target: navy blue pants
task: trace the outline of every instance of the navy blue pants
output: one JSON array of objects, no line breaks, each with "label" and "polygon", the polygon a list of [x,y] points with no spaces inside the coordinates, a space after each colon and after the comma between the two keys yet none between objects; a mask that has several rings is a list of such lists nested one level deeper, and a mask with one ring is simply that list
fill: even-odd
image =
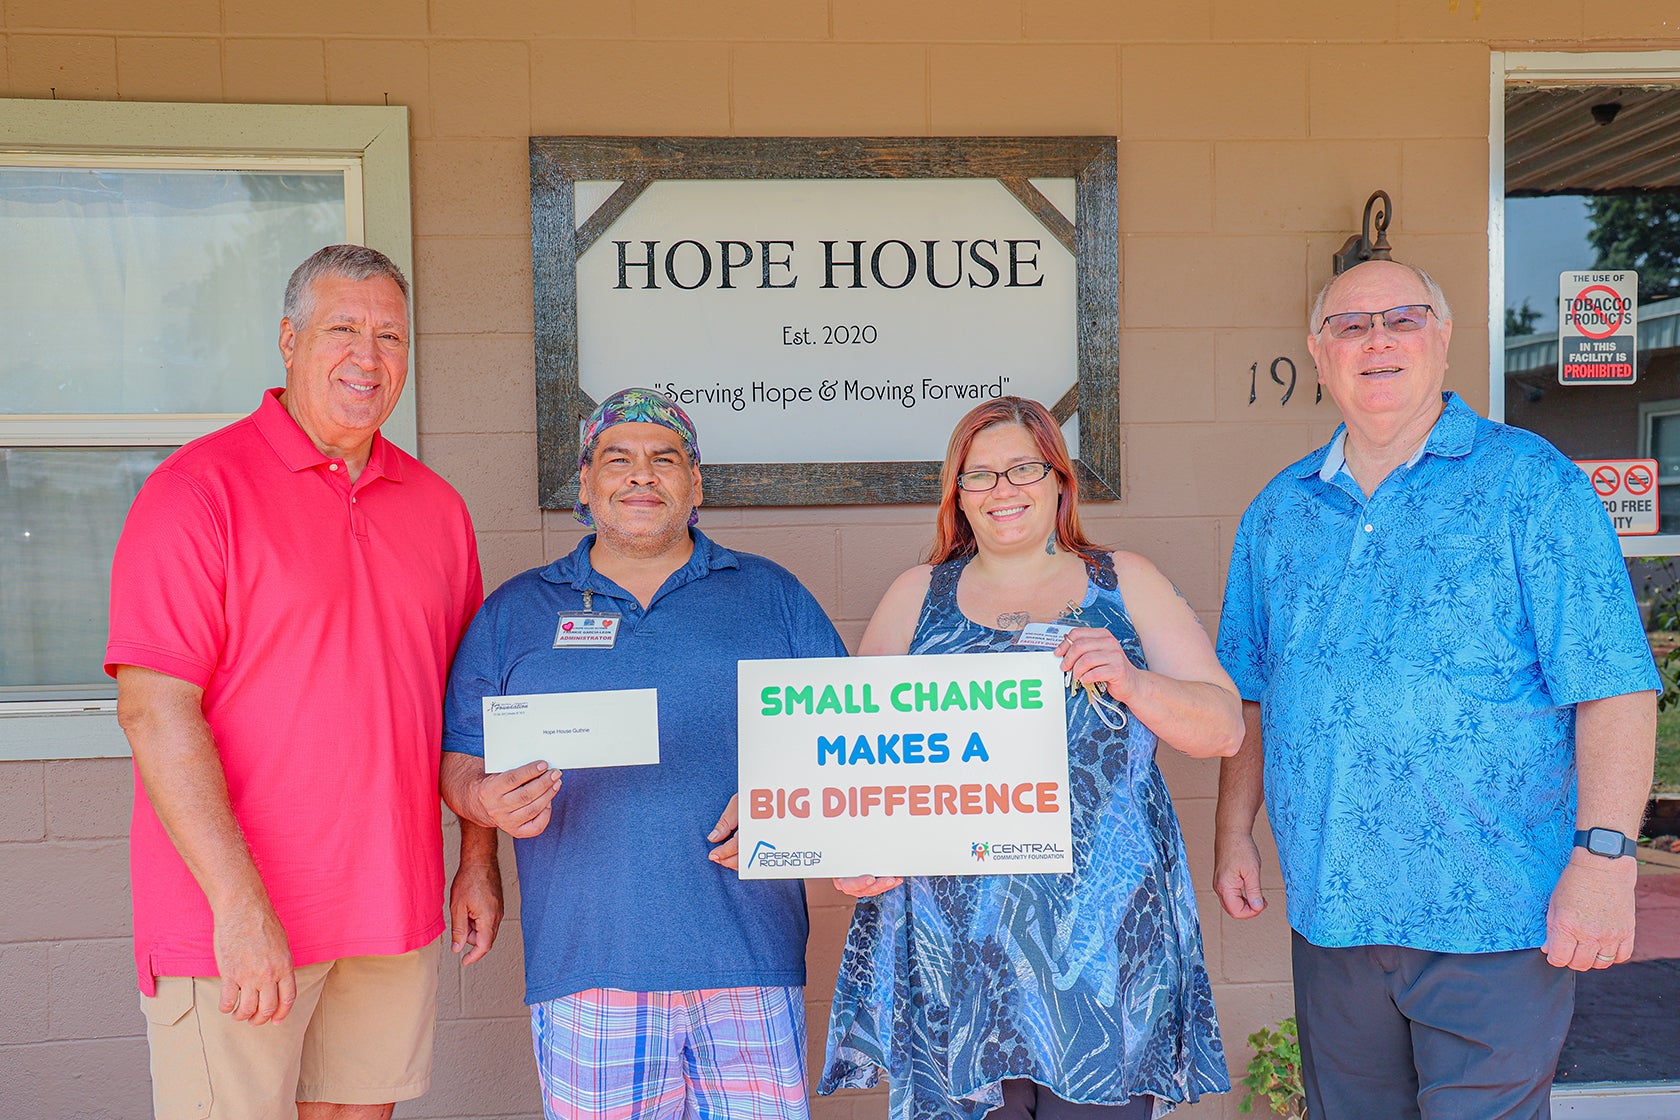
[{"label": "navy blue pants", "polygon": [[1550,1115],[1550,1088],[1573,1012],[1575,973],[1549,965],[1538,949],[1493,953],[1451,954],[1388,946],[1328,948],[1313,945],[1294,933],[1292,956],[1308,1115],[1314,1120],[1547,1120]]},{"label": "navy blue pants", "polygon": [[986,1114],[986,1120],[1150,1120],[1153,1114],[1154,1097],[1146,1094],[1132,1097],[1125,1105],[1080,1104],[1067,1101],[1029,1079],[1017,1078],[1003,1081],[1003,1104]]}]

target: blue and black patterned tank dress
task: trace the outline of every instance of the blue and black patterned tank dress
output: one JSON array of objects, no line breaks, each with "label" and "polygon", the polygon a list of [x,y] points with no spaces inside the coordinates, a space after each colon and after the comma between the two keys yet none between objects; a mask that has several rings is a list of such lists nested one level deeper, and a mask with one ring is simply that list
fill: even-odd
[{"label": "blue and black patterned tank dress", "polygon": [[[1181,832],[1154,755],[1156,736],[1133,718],[1118,732],[1104,726],[1082,691],[1068,701],[1073,864],[1072,874],[912,877],[896,890],[858,902],[846,942],[832,1010],[821,1093],[876,1084],[883,1069],[889,1074],[891,1120],[976,1120],[1001,1102],[1001,1080],[1027,1077],[1072,1102],[1117,1104],[1143,1092],[1157,1097],[1156,1116],[1202,1094],[1230,1089]],[[983,653],[1012,649],[1014,633],[980,626],[961,614],[955,592],[966,558],[935,567],[909,651],[914,654]],[[1137,665],[1146,664],[1140,642],[1121,600],[1111,559],[1105,554],[1089,570],[1081,623],[1109,628]]]}]

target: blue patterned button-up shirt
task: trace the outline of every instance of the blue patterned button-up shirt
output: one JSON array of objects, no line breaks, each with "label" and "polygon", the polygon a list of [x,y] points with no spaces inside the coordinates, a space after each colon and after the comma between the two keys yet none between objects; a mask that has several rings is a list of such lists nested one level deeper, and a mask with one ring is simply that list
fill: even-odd
[{"label": "blue patterned button-up shirt", "polygon": [[1344,467],[1342,436],[1277,475],[1245,512],[1235,541],[1220,627],[1219,654],[1244,698],[1262,704],[1266,805],[1279,849],[1291,926],[1317,946],[1391,944],[1444,952],[1502,951],[1541,945],[1549,895],[1571,850],[1575,818],[1575,703],[1661,687],[1613,529],[1584,472],[1536,434],[1480,418],[1452,393],[1419,456],[1391,473],[1368,499]]}]

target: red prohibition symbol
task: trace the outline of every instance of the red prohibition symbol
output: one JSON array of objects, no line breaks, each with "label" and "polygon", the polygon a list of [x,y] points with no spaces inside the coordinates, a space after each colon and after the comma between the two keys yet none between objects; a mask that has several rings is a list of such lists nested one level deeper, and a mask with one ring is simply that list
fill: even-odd
[{"label": "red prohibition symbol", "polygon": [[[1624,326],[1628,314],[1621,309],[1621,296],[1611,288],[1602,284],[1596,284],[1585,288],[1570,301],[1576,327],[1584,337],[1596,340],[1608,338]],[[1608,310],[1602,310],[1587,303],[1588,296],[1601,295],[1608,304]],[[1602,330],[1589,327],[1588,322],[1602,323]]]},{"label": "red prohibition symbol", "polygon": [[1653,474],[1648,468],[1641,465],[1633,465],[1628,468],[1625,475],[1625,485],[1630,494],[1636,495],[1643,495],[1649,492],[1654,482]]},{"label": "red prohibition symbol", "polygon": [[1615,493],[1621,484],[1621,477],[1615,466],[1603,465],[1594,469],[1592,473],[1592,484],[1600,497],[1607,497]]}]

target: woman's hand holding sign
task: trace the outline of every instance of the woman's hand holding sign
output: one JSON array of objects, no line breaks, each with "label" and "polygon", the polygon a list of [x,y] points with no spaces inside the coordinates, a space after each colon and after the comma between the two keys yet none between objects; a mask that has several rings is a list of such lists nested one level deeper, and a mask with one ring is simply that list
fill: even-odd
[{"label": "woman's hand holding sign", "polygon": [[881,894],[893,889],[902,884],[904,878],[895,876],[877,876],[866,875],[832,879],[833,884],[836,889],[855,898],[865,898]]},{"label": "woman's hand holding sign", "polygon": [[715,845],[708,854],[709,859],[728,869],[737,870],[739,843],[737,833],[739,817],[739,795],[731,797],[715,825],[706,838]]}]

